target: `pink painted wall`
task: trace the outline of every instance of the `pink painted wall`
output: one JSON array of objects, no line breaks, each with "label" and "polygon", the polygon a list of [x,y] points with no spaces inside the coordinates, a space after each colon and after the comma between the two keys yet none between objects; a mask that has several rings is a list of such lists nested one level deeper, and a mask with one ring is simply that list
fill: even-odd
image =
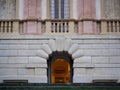
[{"label": "pink painted wall", "polygon": [[[41,11],[41,0],[24,0],[24,12],[23,16],[24,14],[24,19],[41,19],[41,14],[42,16]],[[40,25],[41,24],[35,21],[29,21],[25,23],[24,26],[24,34],[38,34],[39,32],[38,28],[39,26],[38,25],[42,26]]]},{"label": "pink painted wall", "polygon": [[96,0],[77,0],[78,6],[77,4],[78,18],[79,20],[86,19],[86,21],[79,22],[78,26],[79,25],[78,27],[79,31],[80,34],[96,34],[96,27],[95,29],[96,25],[95,22],[88,20],[91,19],[96,19],[96,13],[95,4]]}]

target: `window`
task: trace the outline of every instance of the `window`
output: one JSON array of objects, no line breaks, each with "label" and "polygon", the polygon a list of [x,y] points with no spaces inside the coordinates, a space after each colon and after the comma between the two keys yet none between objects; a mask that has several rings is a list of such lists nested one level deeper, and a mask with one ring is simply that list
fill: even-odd
[{"label": "window", "polygon": [[69,0],[50,0],[50,15],[52,19],[62,19],[60,18],[64,19],[68,19],[69,17]]}]

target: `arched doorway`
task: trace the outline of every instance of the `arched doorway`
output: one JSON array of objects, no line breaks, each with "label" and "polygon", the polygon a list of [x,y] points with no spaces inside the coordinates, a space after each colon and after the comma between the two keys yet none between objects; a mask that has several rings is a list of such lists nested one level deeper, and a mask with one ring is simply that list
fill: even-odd
[{"label": "arched doorway", "polygon": [[67,60],[62,59],[58,59],[60,58],[56,59],[52,64],[52,68],[51,66],[52,70],[51,75],[51,83],[69,83],[70,81],[70,66],[69,62],[65,61]]},{"label": "arched doorway", "polygon": [[71,55],[70,55],[66,52],[62,51],[64,52],[56,52],[58,51],[54,52],[49,56],[48,63],[48,71],[47,69],[48,73],[48,83],[56,84],[57,83],[64,83],[62,84],[68,83],[72,83],[72,78],[73,80],[72,76],[73,78],[73,61],[71,57]]}]

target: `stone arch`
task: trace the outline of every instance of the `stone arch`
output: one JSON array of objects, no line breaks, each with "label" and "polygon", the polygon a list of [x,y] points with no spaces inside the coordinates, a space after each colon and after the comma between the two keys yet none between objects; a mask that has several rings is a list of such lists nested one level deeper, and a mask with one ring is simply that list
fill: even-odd
[{"label": "stone arch", "polygon": [[56,51],[51,54],[49,56],[47,66],[48,64],[48,71],[47,69],[48,79],[48,83],[72,83],[73,79],[72,81],[73,77],[73,62],[72,58],[70,54],[68,54],[68,52],[63,51],[59,52],[61,51]]},{"label": "stone arch", "polygon": [[50,39],[48,42],[48,44],[43,44],[41,50],[38,50],[38,53],[37,53],[39,57],[44,58],[47,60],[50,54],[52,54],[52,52],[59,51],[65,51],[69,53],[71,56],[72,54],[72,58],[75,59],[81,57],[80,53],[79,55],[80,50],[79,52],[79,48],[78,44],[74,44],[71,39],[59,39],[53,40],[55,39]]},{"label": "stone arch", "polygon": [[[48,42],[48,43],[42,45],[42,47],[40,51],[39,49],[37,55],[42,58],[48,62],[49,62],[50,58],[49,60],[50,55],[52,55],[54,53],[59,52],[63,52],[61,53],[66,52],[71,56],[72,60],[72,63],[75,63],[73,62],[80,59],[82,55],[80,54],[81,52],[80,48],[79,50],[79,45],[77,43],[73,43],[72,39],[67,39],[62,38],[58,39],[50,39]],[[72,64],[73,69],[75,65]],[[46,63],[47,65],[49,64],[47,63]],[[48,81],[50,81],[49,79]]]}]

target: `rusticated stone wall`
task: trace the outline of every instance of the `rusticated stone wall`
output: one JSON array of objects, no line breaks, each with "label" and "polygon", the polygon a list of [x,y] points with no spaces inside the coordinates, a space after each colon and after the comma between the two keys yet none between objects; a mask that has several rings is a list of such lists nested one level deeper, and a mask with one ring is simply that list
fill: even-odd
[{"label": "rusticated stone wall", "polygon": [[48,55],[52,53],[52,51],[68,51],[71,55],[73,59],[73,83],[92,83],[92,80],[118,80],[118,83],[120,83],[120,36],[112,35],[108,36],[104,35],[99,36],[95,35],[77,36],[67,36],[67,39],[62,36],[57,36],[53,38],[53,36],[36,36],[32,35],[34,36],[26,36],[28,37],[22,36],[11,36],[3,37],[5,36],[0,36],[0,83],[2,83],[4,79],[5,80],[28,80],[29,83],[47,83],[48,76],[47,75],[47,70],[48,66],[47,65]]},{"label": "rusticated stone wall", "polygon": [[104,0],[105,5],[104,3],[105,9],[105,18],[110,19],[120,19],[120,0]]},{"label": "rusticated stone wall", "polygon": [[4,0],[0,0],[0,19],[6,19],[9,18],[7,19],[11,18],[9,19],[13,18],[11,19],[15,18],[16,6],[16,0],[6,0],[8,1]]}]

